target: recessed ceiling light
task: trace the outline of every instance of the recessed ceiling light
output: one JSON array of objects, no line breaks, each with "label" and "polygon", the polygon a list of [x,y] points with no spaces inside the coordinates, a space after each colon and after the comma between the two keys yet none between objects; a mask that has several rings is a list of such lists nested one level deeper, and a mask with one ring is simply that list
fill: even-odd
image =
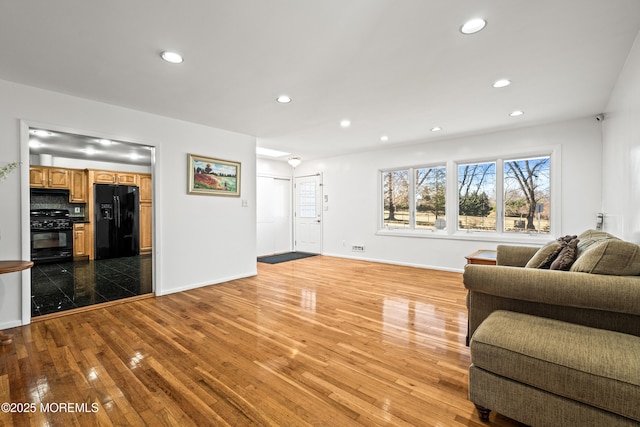
[{"label": "recessed ceiling light", "polygon": [[390,141],[389,140],[389,136],[385,135],[384,135],[380,137],[380,140],[384,142]]},{"label": "recessed ceiling light", "polygon": [[293,100],[288,96],[286,95],[282,95],[277,98],[277,102],[285,104],[288,103],[289,103]]},{"label": "recessed ceiling light", "polygon": [[461,27],[460,31],[464,34],[473,34],[478,32],[483,29],[486,25],[486,21],[480,18],[476,18],[468,21]]},{"label": "recessed ceiling light", "polygon": [[442,128],[438,126],[431,128],[432,133],[433,132],[437,132],[442,130]]},{"label": "recessed ceiling light", "polygon": [[183,57],[179,54],[174,52],[165,51],[161,53],[162,60],[163,59],[168,62],[176,64],[182,63],[184,61]]},{"label": "recessed ceiling light", "polygon": [[340,122],[340,126],[344,128],[347,128],[351,126],[351,121],[346,119]]},{"label": "recessed ceiling light", "polygon": [[524,112],[520,110],[517,110],[510,113],[509,116],[514,117],[520,116],[524,114]]},{"label": "recessed ceiling light", "polygon": [[507,79],[501,79],[494,82],[493,85],[494,88],[502,88],[510,85],[511,83],[511,81]]}]

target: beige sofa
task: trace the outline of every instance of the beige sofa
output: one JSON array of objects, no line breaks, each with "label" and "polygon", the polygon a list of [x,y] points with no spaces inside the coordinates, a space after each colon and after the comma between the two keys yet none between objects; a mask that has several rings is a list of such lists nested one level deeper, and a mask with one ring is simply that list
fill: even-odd
[{"label": "beige sofa", "polygon": [[[568,271],[531,268],[532,261],[544,258],[544,249],[503,245],[497,247],[497,266],[466,265],[463,282],[468,291],[469,332],[473,364],[470,369],[470,399],[479,407],[481,419],[488,420],[488,410],[494,410],[522,422],[533,425],[594,425],[596,420],[617,425],[640,425],[640,412],[635,409],[620,409],[620,401],[632,399],[633,408],[640,405],[640,369],[640,269],[640,247],[601,232],[590,230],[578,236],[580,243],[573,245],[578,257]],[[580,397],[579,388],[589,390],[589,398]],[[553,408],[552,414],[535,408]],[[573,391],[566,391],[567,384],[574,384]],[[550,366],[557,370],[555,375],[549,375]],[[625,348],[624,354],[614,348]],[[542,382],[530,384],[529,379]]]}]

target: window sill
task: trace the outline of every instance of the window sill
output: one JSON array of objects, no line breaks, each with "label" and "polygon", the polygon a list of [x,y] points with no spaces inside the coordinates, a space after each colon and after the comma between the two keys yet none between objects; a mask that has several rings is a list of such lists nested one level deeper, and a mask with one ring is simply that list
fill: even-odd
[{"label": "window sill", "polygon": [[458,231],[451,233],[445,230],[439,231],[402,229],[379,229],[375,234],[379,236],[404,237],[415,238],[440,239],[468,241],[478,241],[502,243],[523,244],[530,244],[537,245],[547,243],[555,238],[550,234],[518,234],[514,235],[477,231],[465,232],[467,231]]}]

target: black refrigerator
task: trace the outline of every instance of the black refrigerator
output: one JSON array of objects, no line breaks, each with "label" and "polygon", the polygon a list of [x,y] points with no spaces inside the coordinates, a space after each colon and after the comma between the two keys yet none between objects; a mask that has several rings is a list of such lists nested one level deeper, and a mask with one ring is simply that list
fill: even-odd
[{"label": "black refrigerator", "polygon": [[139,255],[139,187],[131,186],[104,184],[94,184],[95,208],[94,236],[95,242],[95,260],[131,256]]}]

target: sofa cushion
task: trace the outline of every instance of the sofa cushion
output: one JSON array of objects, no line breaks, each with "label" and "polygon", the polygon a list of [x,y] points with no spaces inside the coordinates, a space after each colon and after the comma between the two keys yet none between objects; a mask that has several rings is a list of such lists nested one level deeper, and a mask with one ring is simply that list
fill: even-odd
[{"label": "sofa cushion", "polygon": [[574,238],[567,243],[565,242],[561,250],[555,259],[550,266],[550,270],[559,270],[568,271],[576,259],[577,255],[577,246],[579,242],[579,239]]},{"label": "sofa cushion", "polygon": [[548,243],[537,251],[533,257],[529,260],[525,266],[525,268],[539,268],[548,269],[557,256],[563,248],[562,244],[559,241],[555,240]]},{"label": "sofa cushion", "polygon": [[596,243],[591,246],[581,254],[572,266],[570,271],[598,274],[626,276],[640,275],[640,247],[635,244],[617,239],[607,239]]},{"label": "sofa cushion", "polygon": [[640,407],[637,403],[640,396],[640,337],[508,311],[495,311],[476,329],[470,344],[473,365],[500,376],[570,399],[640,421]]},{"label": "sofa cushion", "polygon": [[582,253],[588,249],[592,246],[602,241],[607,240],[621,240],[616,237],[610,234],[600,230],[588,230],[577,236],[580,241],[577,247],[578,251],[578,257],[580,257]]}]

